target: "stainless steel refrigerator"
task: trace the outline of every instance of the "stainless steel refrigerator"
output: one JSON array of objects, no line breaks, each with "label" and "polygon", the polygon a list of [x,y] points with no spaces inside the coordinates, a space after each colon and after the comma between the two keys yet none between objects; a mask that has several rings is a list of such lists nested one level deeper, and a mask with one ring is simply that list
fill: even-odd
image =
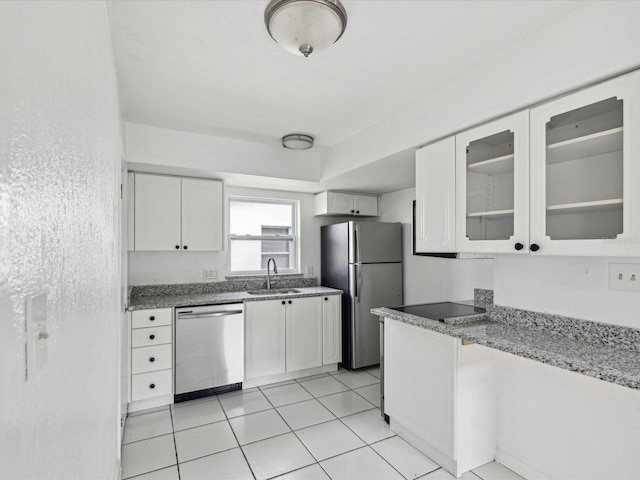
[{"label": "stainless steel refrigerator", "polygon": [[377,307],[402,305],[402,232],[400,223],[390,223],[351,221],[321,227],[321,285],[343,290],[342,301],[343,354],[342,365],[350,370],[378,364],[380,360],[379,327],[378,317],[371,314],[370,310]]}]

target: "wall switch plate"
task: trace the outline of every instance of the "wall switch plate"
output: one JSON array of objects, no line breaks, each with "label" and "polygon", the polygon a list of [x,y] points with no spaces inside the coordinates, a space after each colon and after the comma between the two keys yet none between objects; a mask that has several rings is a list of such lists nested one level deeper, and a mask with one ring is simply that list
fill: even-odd
[{"label": "wall switch plate", "polygon": [[203,279],[206,280],[214,280],[218,278],[217,270],[210,268],[204,268],[203,271]]},{"label": "wall switch plate", "polygon": [[640,292],[640,263],[611,263],[609,266],[609,290],[615,290]]},{"label": "wall switch plate", "polygon": [[312,276],[313,276],[313,266],[306,266],[305,269],[305,275],[309,277]]},{"label": "wall switch plate", "polygon": [[27,338],[26,353],[26,380],[34,380],[38,372],[43,368],[47,361],[47,347],[49,335],[47,331],[47,292],[40,292],[31,296],[27,297],[25,309]]}]

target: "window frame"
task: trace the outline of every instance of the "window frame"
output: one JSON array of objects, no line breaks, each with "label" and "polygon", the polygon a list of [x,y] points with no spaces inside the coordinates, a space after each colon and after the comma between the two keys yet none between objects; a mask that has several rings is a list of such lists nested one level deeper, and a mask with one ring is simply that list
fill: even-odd
[{"label": "window frame", "polygon": [[[228,201],[229,223],[229,230],[227,243],[228,247],[228,273],[230,276],[253,275],[267,275],[267,269],[253,270],[232,270],[232,243],[234,240],[257,241],[261,242],[263,241],[286,240],[291,241],[290,262],[294,267],[286,269],[279,268],[277,272],[287,274],[296,274],[300,273],[299,248],[299,221],[298,217],[299,207],[299,201],[290,199],[284,199],[240,196],[229,196]],[[291,206],[292,211],[291,226],[292,234],[288,235],[240,235],[230,233],[231,227],[231,206],[233,202],[240,202]],[[264,226],[272,226],[270,225],[261,225]]]}]

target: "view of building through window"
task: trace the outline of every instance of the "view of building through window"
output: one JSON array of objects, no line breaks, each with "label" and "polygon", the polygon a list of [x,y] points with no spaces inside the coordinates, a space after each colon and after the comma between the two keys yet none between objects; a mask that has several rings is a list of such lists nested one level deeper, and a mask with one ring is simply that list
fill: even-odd
[{"label": "view of building through window", "polygon": [[235,273],[265,272],[269,258],[274,258],[280,272],[297,272],[297,264],[296,249],[297,245],[296,208],[296,201],[267,200],[235,198],[230,200],[229,210],[230,222],[229,248],[230,252],[230,272]]}]

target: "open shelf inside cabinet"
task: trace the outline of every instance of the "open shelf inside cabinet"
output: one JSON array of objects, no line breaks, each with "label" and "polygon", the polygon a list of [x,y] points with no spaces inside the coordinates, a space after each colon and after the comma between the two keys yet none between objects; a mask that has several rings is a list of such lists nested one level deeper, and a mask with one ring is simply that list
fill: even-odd
[{"label": "open shelf inside cabinet", "polygon": [[567,140],[551,144],[547,146],[547,164],[553,164],[583,158],[589,157],[622,150],[623,132],[623,126]]},{"label": "open shelf inside cabinet", "polygon": [[514,168],[513,164],[514,154],[509,154],[493,158],[468,164],[467,167],[470,172],[480,173],[490,175],[496,175],[513,172]]},{"label": "open shelf inside cabinet", "polygon": [[497,219],[498,218],[506,218],[513,215],[515,209],[506,209],[504,210],[486,211],[470,213],[466,214],[468,218],[475,218],[484,217]]},{"label": "open shelf inside cabinet", "polygon": [[547,206],[547,215],[557,215],[571,213],[592,213],[612,211],[622,209],[623,203],[623,198],[616,198],[614,199],[610,199],[564,204],[551,205]]}]

